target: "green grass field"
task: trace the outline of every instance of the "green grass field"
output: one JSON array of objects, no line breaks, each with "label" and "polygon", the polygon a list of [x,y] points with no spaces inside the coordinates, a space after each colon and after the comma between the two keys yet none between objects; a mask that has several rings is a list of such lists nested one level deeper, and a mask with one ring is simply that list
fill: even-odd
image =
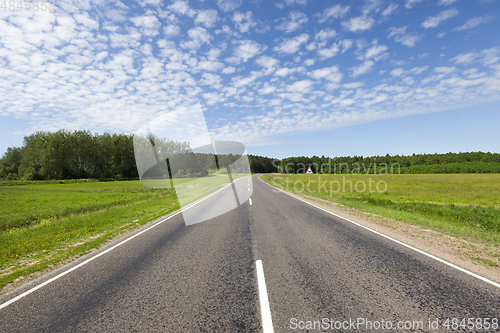
[{"label": "green grass field", "polygon": [[72,257],[83,254],[125,231],[133,229],[155,218],[166,214],[179,208],[175,191],[167,189],[153,189],[145,187],[138,181],[103,182],[77,181],[55,182],[0,182],[0,288],[32,273],[42,271]]},{"label": "green grass field", "polygon": [[[307,189],[308,175],[269,174],[262,176],[263,180],[273,185],[292,192],[301,193],[335,202],[364,211],[380,215],[454,235],[496,242],[500,242],[500,174],[430,174],[414,175],[410,174],[398,175],[311,175],[310,193]],[[377,191],[377,182],[381,191]],[[387,189],[383,192],[386,183]],[[320,179],[322,184],[317,184]]]}]

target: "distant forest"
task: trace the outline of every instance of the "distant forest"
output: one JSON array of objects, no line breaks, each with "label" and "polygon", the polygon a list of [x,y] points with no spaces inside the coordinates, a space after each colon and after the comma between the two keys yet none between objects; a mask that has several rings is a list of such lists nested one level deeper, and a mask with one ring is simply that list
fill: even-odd
[{"label": "distant forest", "polygon": [[311,166],[313,173],[338,174],[385,174],[396,173],[413,174],[446,173],[500,173],[500,154],[496,153],[470,152],[450,153],[444,154],[414,154],[410,156],[391,155],[364,157],[362,156],[329,158],[324,156],[320,157],[316,156],[310,157],[291,157],[281,160],[278,172],[289,173],[305,173],[307,167]]},{"label": "distant forest", "polygon": [[[138,179],[138,173],[135,159],[132,135],[118,134],[99,134],[86,131],[70,131],[60,130],[56,132],[38,132],[24,138],[22,148],[8,148],[0,160],[0,180],[35,180],[92,179]],[[309,165],[315,173],[366,173],[370,174],[393,173],[500,173],[500,153],[468,152],[459,153],[433,154],[414,154],[410,156],[391,155],[365,157],[361,156],[345,157],[291,157],[281,160],[252,155],[248,155],[252,173],[286,172],[291,173],[304,173]],[[184,170],[182,176],[202,175],[194,171]],[[198,161],[203,164],[206,156],[197,156]],[[209,165],[200,165],[200,169],[210,169]],[[233,159],[237,159],[236,154]]]},{"label": "distant forest", "polygon": [[[119,134],[99,134],[88,131],[70,131],[60,130],[56,132],[38,132],[24,138],[22,148],[8,148],[0,160],[0,178],[6,180],[52,180],[75,179],[139,179],[135,158],[133,143],[133,135]],[[274,159],[258,156],[248,155],[252,172],[261,173],[276,171],[272,164]],[[205,154],[196,154],[199,162],[207,161]],[[191,176],[190,170],[184,170],[181,176]],[[223,156],[227,158],[237,160],[236,156]],[[210,166],[201,165],[200,168],[210,169]]]}]

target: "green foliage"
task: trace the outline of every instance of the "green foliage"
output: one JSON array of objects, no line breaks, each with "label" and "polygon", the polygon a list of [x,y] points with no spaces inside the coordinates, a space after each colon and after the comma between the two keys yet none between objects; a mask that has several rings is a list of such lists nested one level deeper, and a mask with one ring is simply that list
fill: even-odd
[{"label": "green foliage", "polygon": [[[56,132],[38,132],[25,137],[21,148],[8,148],[0,161],[0,179],[7,180],[48,180],[83,179],[87,178],[98,179],[137,179],[138,175],[134,151],[134,137],[130,135],[105,133],[101,135],[87,131],[72,131],[60,130]],[[171,140],[162,140],[151,135],[147,137],[135,137],[137,149],[143,147],[149,151],[152,143],[157,164],[145,177],[168,178],[169,174],[165,162],[166,157],[171,159],[170,165],[176,167],[171,172],[173,177],[194,177],[207,176],[213,169],[224,168],[238,160],[242,156],[230,154],[218,156],[217,166],[213,154],[199,153],[193,153],[188,142],[175,142]],[[256,173],[276,171],[277,164],[273,165],[273,159],[264,157],[248,155],[252,172]],[[245,170],[235,170],[235,172],[245,172]]]},{"label": "green foliage", "polygon": [[268,173],[277,172],[277,169],[280,164],[280,160],[271,158],[253,155],[248,155],[251,171],[253,173]]},{"label": "green foliage", "polygon": [[[38,132],[24,138],[23,146],[19,148],[9,148],[1,160],[0,173],[3,179],[12,178],[28,180],[59,179],[71,179],[88,178],[103,179],[108,178],[119,179],[138,178],[133,147],[133,137],[129,135],[93,134],[88,131],[70,131],[60,130],[56,132]],[[9,174],[17,174],[17,178]]]},{"label": "green foliage", "polygon": [[281,161],[278,172],[287,173],[304,173],[310,165],[315,173],[328,174],[411,174],[466,173],[500,173],[500,153],[469,152],[451,153],[444,154],[414,154],[410,156],[391,155],[366,157],[360,156],[351,156],[330,158],[325,156],[319,157],[318,156],[308,157],[303,156],[286,158]]},{"label": "green foliage", "polygon": [[3,156],[0,160],[0,176],[4,179],[13,180],[18,178],[19,167],[21,163],[21,148],[11,148],[9,147]]}]

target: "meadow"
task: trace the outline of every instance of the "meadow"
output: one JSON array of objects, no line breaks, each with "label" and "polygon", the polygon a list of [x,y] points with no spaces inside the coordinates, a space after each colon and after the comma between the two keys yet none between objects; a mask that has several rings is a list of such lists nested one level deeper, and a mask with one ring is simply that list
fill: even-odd
[{"label": "meadow", "polygon": [[17,281],[33,273],[42,271],[58,264],[69,258],[81,255],[103,244],[119,234],[138,227],[153,219],[169,213],[179,208],[175,191],[168,189],[153,189],[145,187],[138,181],[117,181],[103,182],[83,180],[79,181],[49,181],[27,182],[6,181],[0,183],[0,289],[10,283]]},{"label": "meadow", "polygon": [[291,192],[300,193],[338,203],[363,211],[380,215],[457,236],[489,241],[498,243],[500,239],[500,174],[421,174],[365,175],[361,174],[347,175],[312,175],[309,191],[307,187],[308,175],[286,174],[267,174],[261,178],[270,184]]}]

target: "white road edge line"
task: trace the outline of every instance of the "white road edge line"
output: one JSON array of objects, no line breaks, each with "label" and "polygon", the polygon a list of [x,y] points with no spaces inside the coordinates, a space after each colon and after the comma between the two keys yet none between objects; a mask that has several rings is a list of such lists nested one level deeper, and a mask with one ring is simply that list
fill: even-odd
[{"label": "white road edge line", "polygon": [[481,280],[494,286],[500,289],[500,284],[490,280],[484,277],[472,272],[465,269],[452,263],[421,250],[398,240],[369,228],[346,218],[331,212],[315,205],[311,203],[305,201],[292,195],[286,191],[271,185],[265,182],[259,178],[260,181],[273,188],[277,189],[282,192],[294,198],[307,204],[317,208],[325,212],[340,218],[381,236],[422,254],[456,269],[469,275]]},{"label": "white road edge line", "polygon": [[250,197],[249,200],[249,205],[252,205],[252,201]]},{"label": "white road edge line", "polygon": [[[0,309],[4,308],[28,295],[41,288],[62,277],[71,272],[83,266],[118,247],[151,229],[170,219],[188,209],[212,196],[221,191],[227,187],[231,185],[230,183],[225,186],[214,192],[196,201],[181,209],[175,213],[160,221],[138,233],[128,238],[106,250],[65,271],[38,285],[30,289],[8,301],[0,305]],[[235,182],[243,178],[243,177],[233,181]]]},{"label": "white road edge line", "polygon": [[263,268],[262,260],[257,260],[256,265],[258,285],[259,294],[261,310],[263,331],[265,333],[274,333],[272,322],[272,318],[268,298]]}]

